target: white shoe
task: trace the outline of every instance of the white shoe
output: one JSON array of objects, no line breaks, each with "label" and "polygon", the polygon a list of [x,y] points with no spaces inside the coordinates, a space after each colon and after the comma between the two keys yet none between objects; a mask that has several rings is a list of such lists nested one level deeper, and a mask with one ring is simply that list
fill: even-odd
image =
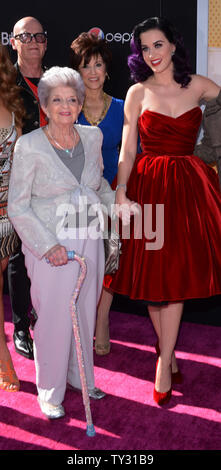
[{"label": "white shoe", "polygon": [[41,409],[42,413],[46,415],[49,419],[57,419],[62,417],[65,416],[65,411],[63,406],[61,405],[53,405],[40,399],[39,395],[37,398],[37,399]]}]

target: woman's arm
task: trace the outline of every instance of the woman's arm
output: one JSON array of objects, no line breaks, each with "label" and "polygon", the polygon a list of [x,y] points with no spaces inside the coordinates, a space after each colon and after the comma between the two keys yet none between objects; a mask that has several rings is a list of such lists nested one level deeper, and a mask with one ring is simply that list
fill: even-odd
[{"label": "woman's arm", "polygon": [[[129,220],[134,202],[129,200],[126,196],[126,186],[133,167],[137,151],[138,131],[138,120],[141,110],[141,102],[143,90],[140,84],[132,86],[129,90],[125,101],[124,114],[124,124],[122,138],[122,144],[119,158],[118,171],[116,195],[116,204],[118,205],[121,216],[126,224],[130,221]],[[121,214],[121,207],[125,207]]]},{"label": "woman's arm", "polygon": [[[30,149],[25,136],[21,136],[17,141],[15,147],[9,185],[8,200],[8,214],[10,219],[22,241],[32,252],[36,256],[39,258],[43,257],[47,251],[58,243],[56,236],[45,225],[34,212],[31,205],[32,193],[32,187],[35,176],[37,161],[36,155],[33,157]],[[42,173],[44,170],[42,167]]]}]

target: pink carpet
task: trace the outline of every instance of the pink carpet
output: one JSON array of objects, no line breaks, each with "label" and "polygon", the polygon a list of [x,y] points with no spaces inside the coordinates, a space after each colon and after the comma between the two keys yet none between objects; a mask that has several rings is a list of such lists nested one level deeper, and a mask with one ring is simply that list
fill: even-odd
[{"label": "pink carpet", "polygon": [[185,379],[184,384],[174,386],[171,402],[165,408],[160,408],[152,399],[156,355],[154,350],[155,336],[148,317],[116,312],[111,312],[111,353],[104,357],[95,356],[95,368],[96,384],[108,394],[102,401],[91,401],[91,409],[97,436],[91,438],[87,437],[85,431],[85,416],[81,394],[67,391],[64,403],[67,415],[61,420],[49,421],[42,415],[36,400],[35,371],[34,362],[24,358],[14,352],[12,337],[13,330],[8,296],[5,297],[6,332],[9,346],[17,373],[21,382],[21,390],[16,393],[0,392],[0,450],[221,450],[221,352],[220,327],[209,326],[183,322],[181,328],[177,346],[177,358]]}]

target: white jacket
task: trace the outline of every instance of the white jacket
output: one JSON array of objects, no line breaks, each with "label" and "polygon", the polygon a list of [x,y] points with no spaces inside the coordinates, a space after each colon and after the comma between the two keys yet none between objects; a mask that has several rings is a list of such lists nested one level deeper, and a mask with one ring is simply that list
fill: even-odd
[{"label": "white jacket", "polygon": [[87,200],[89,204],[99,201],[108,207],[109,215],[111,206],[114,202],[115,194],[110,187],[109,183],[102,177],[103,171],[103,162],[101,148],[103,137],[102,133],[98,127],[75,125],[75,128],[79,134],[83,145],[85,156],[85,161],[80,184],[69,169],[63,164],[48,140],[42,128],[33,131],[20,137],[16,143],[9,186],[8,203],[8,214],[10,219],[23,243],[31,250],[34,255],[40,258],[52,247],[58,243],[56,228],[60,219],[56,215],[57,209],[60,204],[72,204],[79,195],[87,196]]}]

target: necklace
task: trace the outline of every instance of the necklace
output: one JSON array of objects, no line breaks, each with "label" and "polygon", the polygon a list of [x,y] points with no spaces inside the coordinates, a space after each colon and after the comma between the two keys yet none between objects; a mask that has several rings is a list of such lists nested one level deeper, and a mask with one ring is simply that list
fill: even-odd
[{"label": "necklace", "polygon": [[76,141],[76,132],[73,126],[74,136],[74,141],[72,149],[66,149],[59,144],[51,134],[49,130],[49,128],[47,125],[47,130],[48,134],[51,139],[56,145],[58,147],[62,150],[70,156],[68,157],[72,158],[73,156],[73,152],[75,147]]},{"label": "necklace", "polygon": [[83,104],[82,111],[87,121],[93,126],[97,126],[104,118],[109,108],[111,101],[111,97],[104,92],[103,93],[103,102],[104,102],[102,111],[100,116],[99,117],[99,118],[94,119],[88,112],[87,108],[85,105],[85,103]]}]

